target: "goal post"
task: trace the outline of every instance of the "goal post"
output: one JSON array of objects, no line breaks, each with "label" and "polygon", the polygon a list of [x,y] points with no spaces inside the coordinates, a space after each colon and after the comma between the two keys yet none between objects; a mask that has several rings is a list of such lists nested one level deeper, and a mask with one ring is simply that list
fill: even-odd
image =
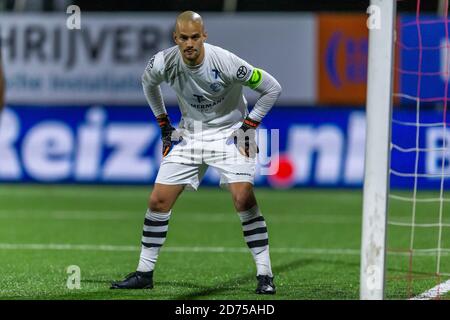
[{"label": "goal post", "polygon": [[[394,50],[394,37],[396,10],[396,0],[371,0],[368,12],[370,16],[368,21],[369,33],[368,67],[366,113],[367,123],[366,127],[365,164],[363,198],[363,212],[361,254],[360,287],[360,299],[369,300],[375,300],[384,299],[386,246],[387,212],[389,185],[390,152],[391,132],[392,102]],[[369,19],[378,19],[371,24]]]}]

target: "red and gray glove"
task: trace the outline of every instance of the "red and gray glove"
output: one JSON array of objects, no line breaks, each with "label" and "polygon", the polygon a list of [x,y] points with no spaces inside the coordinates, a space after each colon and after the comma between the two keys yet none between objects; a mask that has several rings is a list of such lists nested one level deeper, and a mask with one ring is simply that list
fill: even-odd
[{"label": "red and gray glove", "polygon": [[241,154],[247,157],[255,158],[257,153],[259,153],[259,149],[256,143],[255,139],[256,133],[256,129],[260,123],[247,117],[240,128],[233,132],[232,136],[230,136],[234,138],[234,143],[238,149]]}]

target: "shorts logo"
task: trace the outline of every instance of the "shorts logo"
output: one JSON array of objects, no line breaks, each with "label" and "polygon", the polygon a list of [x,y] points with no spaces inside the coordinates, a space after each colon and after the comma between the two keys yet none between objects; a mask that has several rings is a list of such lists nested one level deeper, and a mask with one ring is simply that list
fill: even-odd
[{"label": "shorts logo", "polygon": [[247,67],[243,66],[240,66],[238,70],[237,71],[236,75],[238,79],[242,79],[246,76],[248,71]]},{"label": "shorts logo", "polygon": [[248,173],[235,173],[235,175],[248,176],[250,176],[251,178],[252,175]]}]

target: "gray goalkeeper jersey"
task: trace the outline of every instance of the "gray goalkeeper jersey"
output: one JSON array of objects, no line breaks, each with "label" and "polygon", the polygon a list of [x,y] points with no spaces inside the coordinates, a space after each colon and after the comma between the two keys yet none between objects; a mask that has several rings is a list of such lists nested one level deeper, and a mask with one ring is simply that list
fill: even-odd
[{"label": "gray goalkeeper jersey", "polygon": [[205,43],[205,57],[200,65],[193,67],[186,65],[177,46],[158,52],[149,62],[142,78],[144,87],[154,87],[165,81],[176,93],[182,116],[180,127],[192,130],[195,121],[200,121],[207,127],[230,127],[239,122],[248,114],[247,102],[243,94],[243,84],[255,88],[261,80],[261,73],[250,64],[225,49]]}]

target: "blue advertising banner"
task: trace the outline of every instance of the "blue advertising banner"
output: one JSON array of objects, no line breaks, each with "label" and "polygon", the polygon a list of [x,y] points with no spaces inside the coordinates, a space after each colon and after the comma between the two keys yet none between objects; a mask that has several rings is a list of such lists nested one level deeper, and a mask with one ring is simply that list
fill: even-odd
[{"label": "blue advertising banner", "polygon": [[391,168],[391,186],[394,188],[402,188],[413,189],[415,185],[418,190],[423,189],[440,189],[441,185],[446,189],[450,188],[450,128],[443,123],[444,116],[442,111],[423,110],[418,114],[414,111],[407,111],[395,111],[393,117],[392,135]]},{"label": "blue advertising banner", "polygon": [[[3,112],[0,124],[0,182],[77,183],[100,184],[153,184],[161,159],[160,132],[149,107],[110,107],[102,106],[80,107],[40,107],[10,106]],[[280,188],[299,187],[362,187],[364,169],[365,111],[353,109],[275,107],[263,121],[258,134],[260,150],[257,163],[256,185]],[[410,188],[416,183],[419,188],[439,188],[441,184],[441,173],[450,176],[450,129],[445,130],[436,124],[442,121],[442,113],[435,111],[422,112],[421,121],[430,125],[421,126],[417,137],[415,112],[397,110],[394,114],[391,187]],[[202,185],[219,185],[219,174],[211,167],[205,175]],[[168,108],[173,124],[178,124],[180,117],[178,108]],[[449,188],[449,179],[444,179],[444,186]],[[416,138],[418,138],[420,149],[416,149]],[[414,173],[420,176],[414,180]]]},{"label": "blue advertising banner", "polygon": [[400,92],[403,94],[402,99],[402,103],[407,103],[414,104],[416,97],[421,99],[422,103],[443,103],[450,95],[450,91],[448,87],[449,75],[450,53],[448,50],[449,44],[446,40],[448,36],[450,28],[447,22],[441,17],[433,15],[421,15],[420,20],[416,21],[416,15],[401,15],[399,23],[399,30],[400,36],[397,41],[397,49],[400,54],[400,64],[396,71],[400,74]]}]

